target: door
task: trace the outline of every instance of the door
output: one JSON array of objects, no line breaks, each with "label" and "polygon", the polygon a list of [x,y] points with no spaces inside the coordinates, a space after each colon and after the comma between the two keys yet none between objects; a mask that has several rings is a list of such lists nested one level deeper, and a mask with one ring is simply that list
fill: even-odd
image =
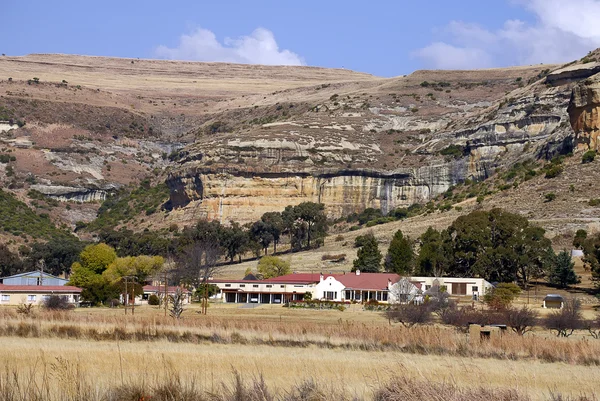
[{"label": "door", "polygon": [[465,283],[452,283],[452,295],[466,295],[467,289],[467,284]]}]

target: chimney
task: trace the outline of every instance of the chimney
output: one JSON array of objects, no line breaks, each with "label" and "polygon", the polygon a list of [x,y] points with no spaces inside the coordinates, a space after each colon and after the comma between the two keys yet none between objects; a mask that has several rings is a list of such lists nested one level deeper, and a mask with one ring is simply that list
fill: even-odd
[{"label": "chimney", "polygon": [[358,268],[355,273],[356,273],[357,277],[358,276],[360,275],[360,271]]},{"label": "chimney", "polygon": [[392,285],[392,280],[388,278],[388,283],[387,288],[390,289]]},{"label": "chimney", "polygon": [[324,278],[322,271],[320,274],[320,282],[322,282]]}]

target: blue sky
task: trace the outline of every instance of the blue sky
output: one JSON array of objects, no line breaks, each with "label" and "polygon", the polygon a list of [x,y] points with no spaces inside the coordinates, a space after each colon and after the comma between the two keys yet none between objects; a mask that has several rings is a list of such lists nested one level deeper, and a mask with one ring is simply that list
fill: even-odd
[{"label": "blue sky", "polygon": [[127,57],[225,61],[267,64],[300,64],[329,67],[342,67],[383,76],[403,75],[422,68],[480,68],[548,62],[561,62],[579,58],[600,44],[600,0],[469,0],[373,1],[337,0],[220,1],[96,0],[1,0],[3,21],[0,25],[0,53],[19,55],[31,53],[63,53]]}]

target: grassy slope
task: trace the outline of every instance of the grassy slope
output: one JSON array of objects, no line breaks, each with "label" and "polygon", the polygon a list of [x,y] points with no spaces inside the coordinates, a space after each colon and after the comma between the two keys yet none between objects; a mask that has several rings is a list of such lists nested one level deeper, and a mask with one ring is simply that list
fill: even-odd
[{"label": "grassy slope", "polygon": [[5,191],[0,189],[0,228],[5,232],[17,236],[25,237],[29,236],[35,239],[49,239],[53,237],[64,237],[70,235],[68,232],[58,229],[49,218],[47,214],[37,214],[24,203],[20,201],[11,194]]}]

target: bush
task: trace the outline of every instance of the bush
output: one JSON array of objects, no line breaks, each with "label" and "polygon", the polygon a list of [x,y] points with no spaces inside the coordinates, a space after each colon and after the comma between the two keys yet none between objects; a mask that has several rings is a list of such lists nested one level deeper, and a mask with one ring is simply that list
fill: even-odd
[{"label": "bush", "polygon": [[587,237],[587,231],[583,229],[579,229],[576,233],[573,242],[573,246],[574,246],[579,249],[583,246],[583,244]]},{"label": "bush", "polygon": [[160,304],[160,300],[158,296],[155,294],[151,294],[148,299],[148,305],[150,305],[155,306]]},{"label": "bush", "polygon": [[590,151],[585,152],[582,157],[582,164],[585,164],[593,162],[595,158],[596,154],[596,152],[592,150],[588,150]]},{"label": "bush", "polygon": [[386,312],[386,316],[390,319],[401,323],[408,328],[418,324],[427,324],[431,322],[432,316],[431,311],[426,304],[414,304],[405,304],[396,306]]},{"label": "bush", "polygon": [[344,241],[344,237],[345,236],[339,235],[335,237],[335,242],[339,242]]},{"label": "bush", "polygon": [[545,199],[545,202],[550,202],[556,199],[556,194],[554,193],[548,193],[544,195]]},{"label": "bush", "polygon": [[55,295],[48,296],[43,302],[43,306],[47,309],[52,310],[67,310],[72,308],[68,301],[67,297]]},{"label": "bush", "polygon": [[515,284],[511,283],[500,283],[494,288],[488,291],[484,296],[484,302],[493,309],[498,310],[502,310],[507,309],[514,299],[519,295],[521,291],[520,287]]},{"label": "bush", "polygon": [[506,320],[506,324],[516,333],[521,336],[530,331],[537,323],[538,317],[538,313],[530,309],[526,306],[519,309],[515,308],[510,308],[506,310],[505,314]]},{"label": "bush", "polygon": [[554,178],[561,174],[563,171],[563,166],[559,164],[555,164],[550,167],[546,169],[546,171],[545,178],[549,179]]},{"label": "bush", "polygon": [[568,337],[573,334],[574,331],[585,327],[585,322],[582,317],[581,310],[581,302],[576,299],[572,299],[565,301],[563,308],[548,315],[543,321],[543,326],[551,331],[556,331],[557,337]]}]

